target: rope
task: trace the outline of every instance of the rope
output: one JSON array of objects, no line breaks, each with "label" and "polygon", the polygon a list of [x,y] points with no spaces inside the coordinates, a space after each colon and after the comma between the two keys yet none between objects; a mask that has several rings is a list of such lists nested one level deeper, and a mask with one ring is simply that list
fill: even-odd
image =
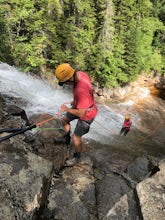
[{"label": "rope", "polygon": [[[2,129],[1,128],[0,133],[2,133],[6,131],[12,132],[14,132],[6,136],[0,138],[0,142],[8,139],[12,137],[25,132],[29,130],[31,130],[44,124],[48,122],[56,119],[58,117],[52,117],[48,119],[43,121],[29,126],[25,128],[21,128],[11,129],[13,128]],[[60,128],[52,128],[55,129],[62,129]],[[43,128],[46,129],[48,128]],[[49,127],[48,129],[50,129]]]},{"label": "rope", "polygon": [[59,114],[59,111],[56,115],[58,116],[56,117],[52,117],[50,118],[45,120],[38,123],[36,123],[36,127],[40,127],[41,125],[45,124],[50,121],[57,120],[55,119],[60,119],[61,116],[65,114],[63,113]]},{"label": "rope", "polygon": [[[0,141],[5,140],[9,138],[18,134],[23,133],[28,130],[32,129],[41,130],[64,130],[61,128],[37,128],[44,124],[49,123],[47,122],[52,121],[56,119],[59,119],[59,117],[52,117],[50,118],[49,118],[45,120],[35,124],[36,125],[32,125],[27,128],[23,129],[13,129],[13,131],[15,130],[16,132],[14,134],[8,135],[2,138],[0,138]],[[137,139],[137,141],[143,141],[148,137],[152,136],[156,131],[156,130],[164,125],[163,121],[161,124],[160,122],[160,125],[155,128],[151,133],[144,138]],[[108,132],[110,132],[110,129],[108,129],[105,127],[100,123],[95,120],[96,123]],[[2,129],[2,132],[6,131],[6,129]]]},{"label": "rope", "polygon": [[13,133],[8,135],[1,138],[0,137],[0,142],[8,139],[19,134],[23,133],[36,127],[35,123],[34,125],[32,125],[28,127],[24,128]]},{"label": "rope", "polygon": [[38,123],[36,123],[37,128],[38,127],[44,124],[45,124],[50,121],[57,119],[56,117],[52,117],[48,119]]},{"label": "rope", "polygon": [[[162,121],[152,132],[145,137],[143,138],[139,138],[135,140],[139,141],[143,141],[154,134],[158,129],[164,125],[164,124]],[[95,122],[101,126],[103,128],[109,132],[112,130],[108,129],[100,124],[100,123],[95,120]]]},{"label": "rope", "polygon": [[61,128],[37,128],[39,127],[32,129],[34,130],[64,130]]},{"label": "rope", "polygon": [[111,131],[105,127],[100,123],[95,120],[96,123],[109,132]]},{"label": "rope", "polygon": [[139,141],[143,141],[147,138],[151,136],[155,133],[157,129],[163,126],[164,124],[162,121],[159,126],[158,126],[148,135],[144,138],[136,139]]}]

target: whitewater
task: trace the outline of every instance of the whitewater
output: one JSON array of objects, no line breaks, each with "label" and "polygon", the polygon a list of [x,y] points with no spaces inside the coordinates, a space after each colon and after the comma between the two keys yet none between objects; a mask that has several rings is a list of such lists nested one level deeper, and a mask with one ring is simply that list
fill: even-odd
[{"label": "whitewater", "polygon": [[[45,80],[36,78],[26,73],[20,71],[16,68],[5,63],[0,63],[0,93],[5,97],[12,97],[15,99],[19,99],[24,101],[16,103],[17,106],[24,109],[28,117],[32,116],[33,114],[37,114],[44,113],[49,114],[55,116],[58,111],[61,104],[65,102],[68,102],[72,100],[72,95],[71,91],[69,91],[58,86],[56,88],[52,88],[49,83]],[[122,125],[124,114],[114,110],[109,106],[104,104],[98,104],[99,111],[97,116],[95,120],[91,126],[90,132],[84,136],[87,138],[95,140],[96,141],[107,144],[110,142],[113,135],[118,135]],[[73,130],[76,122],[72,122],[72,128]],[[132,116],[132,120],[136,119],[136,115]],[[128,102],[126,106],[127,108]]]}]

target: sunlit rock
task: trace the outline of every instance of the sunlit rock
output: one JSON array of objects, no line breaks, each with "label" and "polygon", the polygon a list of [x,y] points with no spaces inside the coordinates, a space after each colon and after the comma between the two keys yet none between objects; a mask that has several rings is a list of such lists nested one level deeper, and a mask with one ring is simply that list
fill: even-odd
[{"label": "sunlit rock", "polygon": [[164,190],[165,182],[165,160],[162,160],[159,165],[159,169],[161,169],[153,175],[151,177],[144,180],[140,183],[138,184],[136,188],[140,204],[141,208],[142,215],[144,220],[153,219],[159,220],[163,220],[165,216],[164,214],[165,210],[164,208],[165,200],[165,188]]}]

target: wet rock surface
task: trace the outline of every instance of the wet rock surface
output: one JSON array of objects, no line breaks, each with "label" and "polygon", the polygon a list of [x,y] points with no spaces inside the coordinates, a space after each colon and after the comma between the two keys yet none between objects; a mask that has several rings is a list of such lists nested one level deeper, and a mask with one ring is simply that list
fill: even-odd
[{"label": "wet rock surface", "polygon": [[[0,212],[0,219],[41,220],[52,220],[56,219],[61,220],[93,220],[142,219],[146,220],[151,219],[161,220],[165,219],[164,210],[165,179],[164,170],[165,163],[164,158],[165,154],[164,145],[164,126],[165,118],[162,100],[158,100],[152,99],[152,109],[149,102],[142,103],[142,100],[135,103],[133,111],[139,106],[138,114],[147,121],[143,124],[148,124],[139,130],[135,127],[125,139],[123,144],[123,137],[117,136],[110,141],[109,145],[104,145],[100,147],[98,143],[84,141],[82,161],[73,167],[64,167],[64,163],[66,159],[72,151],[72,145],[68,146],[64,144],[54,144],[53,138],[63,134],[58,120],[53,120],[37,128],[15,136],[7,140],[0,143],[0,161],[1,165],[0,178],[0,197],[1,201]],[[26,117],[22,117],[22,113],[27,113],[22,109],[20,109],[11,102],[9,107],[8,102],[1,97],[0,100],[0,114],[1,128],[12,127],[27,127],[27,122]],[[28,120],[32,125],[53,117],[46,114],[34,115]],[[155,120],[160,124],[161,130],[152,133]],[[118,110],[125,111],[122,106],[118,104]],[[0,137],[9,134],[5,132],[0,134]],[[150,120],[149,115],[153,116],[154,120]]]}]

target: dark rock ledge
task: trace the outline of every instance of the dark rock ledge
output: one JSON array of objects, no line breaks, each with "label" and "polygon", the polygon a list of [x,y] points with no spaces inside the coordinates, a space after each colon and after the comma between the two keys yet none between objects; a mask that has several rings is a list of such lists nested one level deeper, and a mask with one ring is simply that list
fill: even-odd
[{"label": "dark rock ledge", "polygon": [[[73,220],[125,220],[142,219],[147,220],[151,219],[156,220],[161,220],[165,219],[165,160],[161,160],[146,155],[138,158],[127,166],[122,171],[115,166],[100,168],[98,163],[87,155],[83,158],[83,162],[71,168],[63,168],[64,161],[67,158],[69,149],[64,145],[53,145],[53,137],[60,135],[59,131],[34,130],[18,135],[0,143],[0,161],[1,165],[0,178],[0,197],[1,201],[0,210],[0,219],[11,220]],[[1,128],[26,126],[27,122],[21,114],[25,111],[15,108],[16,113],[11,112],[9,106],[7,106],[1,97],[0,104],[0,116]],[[42,121],[47,115],[37,115],[30,120],[35,121]],[[48,123],[48,127],[52,126],[56,126],[57,121]],[[5,134],[0,134],[1,137]],[[61,175],[54,175],[55,173]]]}]

